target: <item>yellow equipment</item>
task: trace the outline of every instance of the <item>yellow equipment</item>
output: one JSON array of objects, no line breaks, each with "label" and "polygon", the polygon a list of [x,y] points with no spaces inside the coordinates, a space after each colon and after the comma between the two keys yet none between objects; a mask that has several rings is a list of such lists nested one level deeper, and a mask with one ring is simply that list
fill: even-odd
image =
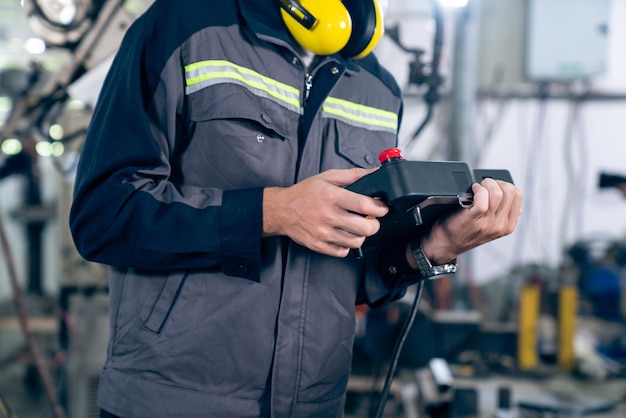
[{"label": "yellow equipment", "polygon": [[338,52],[347,57],[362,58],[371,52],[384,33],[383,15],[378,0],[280,0],[281,15],[285,24],[292,35],[302,47],[318,55],[330,55]]}]

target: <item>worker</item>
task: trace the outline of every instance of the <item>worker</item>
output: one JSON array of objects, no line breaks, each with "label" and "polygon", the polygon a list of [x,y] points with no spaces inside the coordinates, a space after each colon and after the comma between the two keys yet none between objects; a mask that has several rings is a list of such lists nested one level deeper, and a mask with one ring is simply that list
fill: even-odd
[{"label": "worker", "polygon": [[70,223],[77,248],[84,258],[110,266],[110,337],[108,355],[99,383],[99,403],[103,417],[341,417],[350,370],[355,321],[355,304],[381,305],[400,298],[408,286],[441,271],[453,272],[458,254],[514,231],[521,208],[521,193],[514,185],[489,179],[473,185],[474,205],[434,226],[427,234],[383,248],[367,247],[359,258],[355,250],[380,229],[379,219],[390,210],[382,201],[344,189],[377,168],[376,154],[396,145],[402,107],[400,87],[370,52],[382,34],[382,14],[377,0],[234,0],[157,0],[129,29],[103,85],[78,166]]}]

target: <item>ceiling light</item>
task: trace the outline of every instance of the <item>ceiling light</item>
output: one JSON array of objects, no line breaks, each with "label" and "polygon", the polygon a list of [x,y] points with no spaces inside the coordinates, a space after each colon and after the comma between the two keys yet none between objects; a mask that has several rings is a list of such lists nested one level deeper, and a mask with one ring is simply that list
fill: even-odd
[{"label": "ceiling light", "polygon": [[46,50],[46,46],[45,41],[39,38],[30,38],[25,41],[24,46],[26,51],[31,54],[38,55],[44,53]]},{"label": "ceiling light", "polygon": [[0,146],[0,150],[7,155],[13,155],[17,154],[21,152],[23,148],[21,143],[18,139],[14,138],[9,138],[4,140]]},{"label": "ceiling light", "polygon": [[468,0],[439,0],[440,3],[443,7],[460,8],[467,6],[468,2]]}]

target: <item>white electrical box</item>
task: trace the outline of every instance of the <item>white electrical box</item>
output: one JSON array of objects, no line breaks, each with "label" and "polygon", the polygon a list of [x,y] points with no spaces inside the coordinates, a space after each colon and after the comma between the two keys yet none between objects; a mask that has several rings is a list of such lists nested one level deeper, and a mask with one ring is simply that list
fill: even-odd
[{"label": "white electrical box", "polygon": [[526,13],[527,5],[525,0],[481,0],[479,9],[480,13],[479,36],[478,81],[479,87],[513,86],[524,83],[526,79],[525,71]]},{"label": "white electrical box", "polygon": [[527,21],[526,64],[526,76],[531,81],[563,81],[584,78],[603,73],[606,69],[610,6],[611,0],[528,0]]}]

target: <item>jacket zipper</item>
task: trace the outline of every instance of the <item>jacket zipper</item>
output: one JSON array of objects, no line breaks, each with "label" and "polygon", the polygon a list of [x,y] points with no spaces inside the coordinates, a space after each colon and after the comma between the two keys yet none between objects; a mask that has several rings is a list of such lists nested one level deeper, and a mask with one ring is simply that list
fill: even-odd
[{"label": "jacket zipper", "polygon": [[305,91],[304,100],[305,102],[308,98],[313,84],[313,75],[309,73],[307,73],[305,77]]}]

